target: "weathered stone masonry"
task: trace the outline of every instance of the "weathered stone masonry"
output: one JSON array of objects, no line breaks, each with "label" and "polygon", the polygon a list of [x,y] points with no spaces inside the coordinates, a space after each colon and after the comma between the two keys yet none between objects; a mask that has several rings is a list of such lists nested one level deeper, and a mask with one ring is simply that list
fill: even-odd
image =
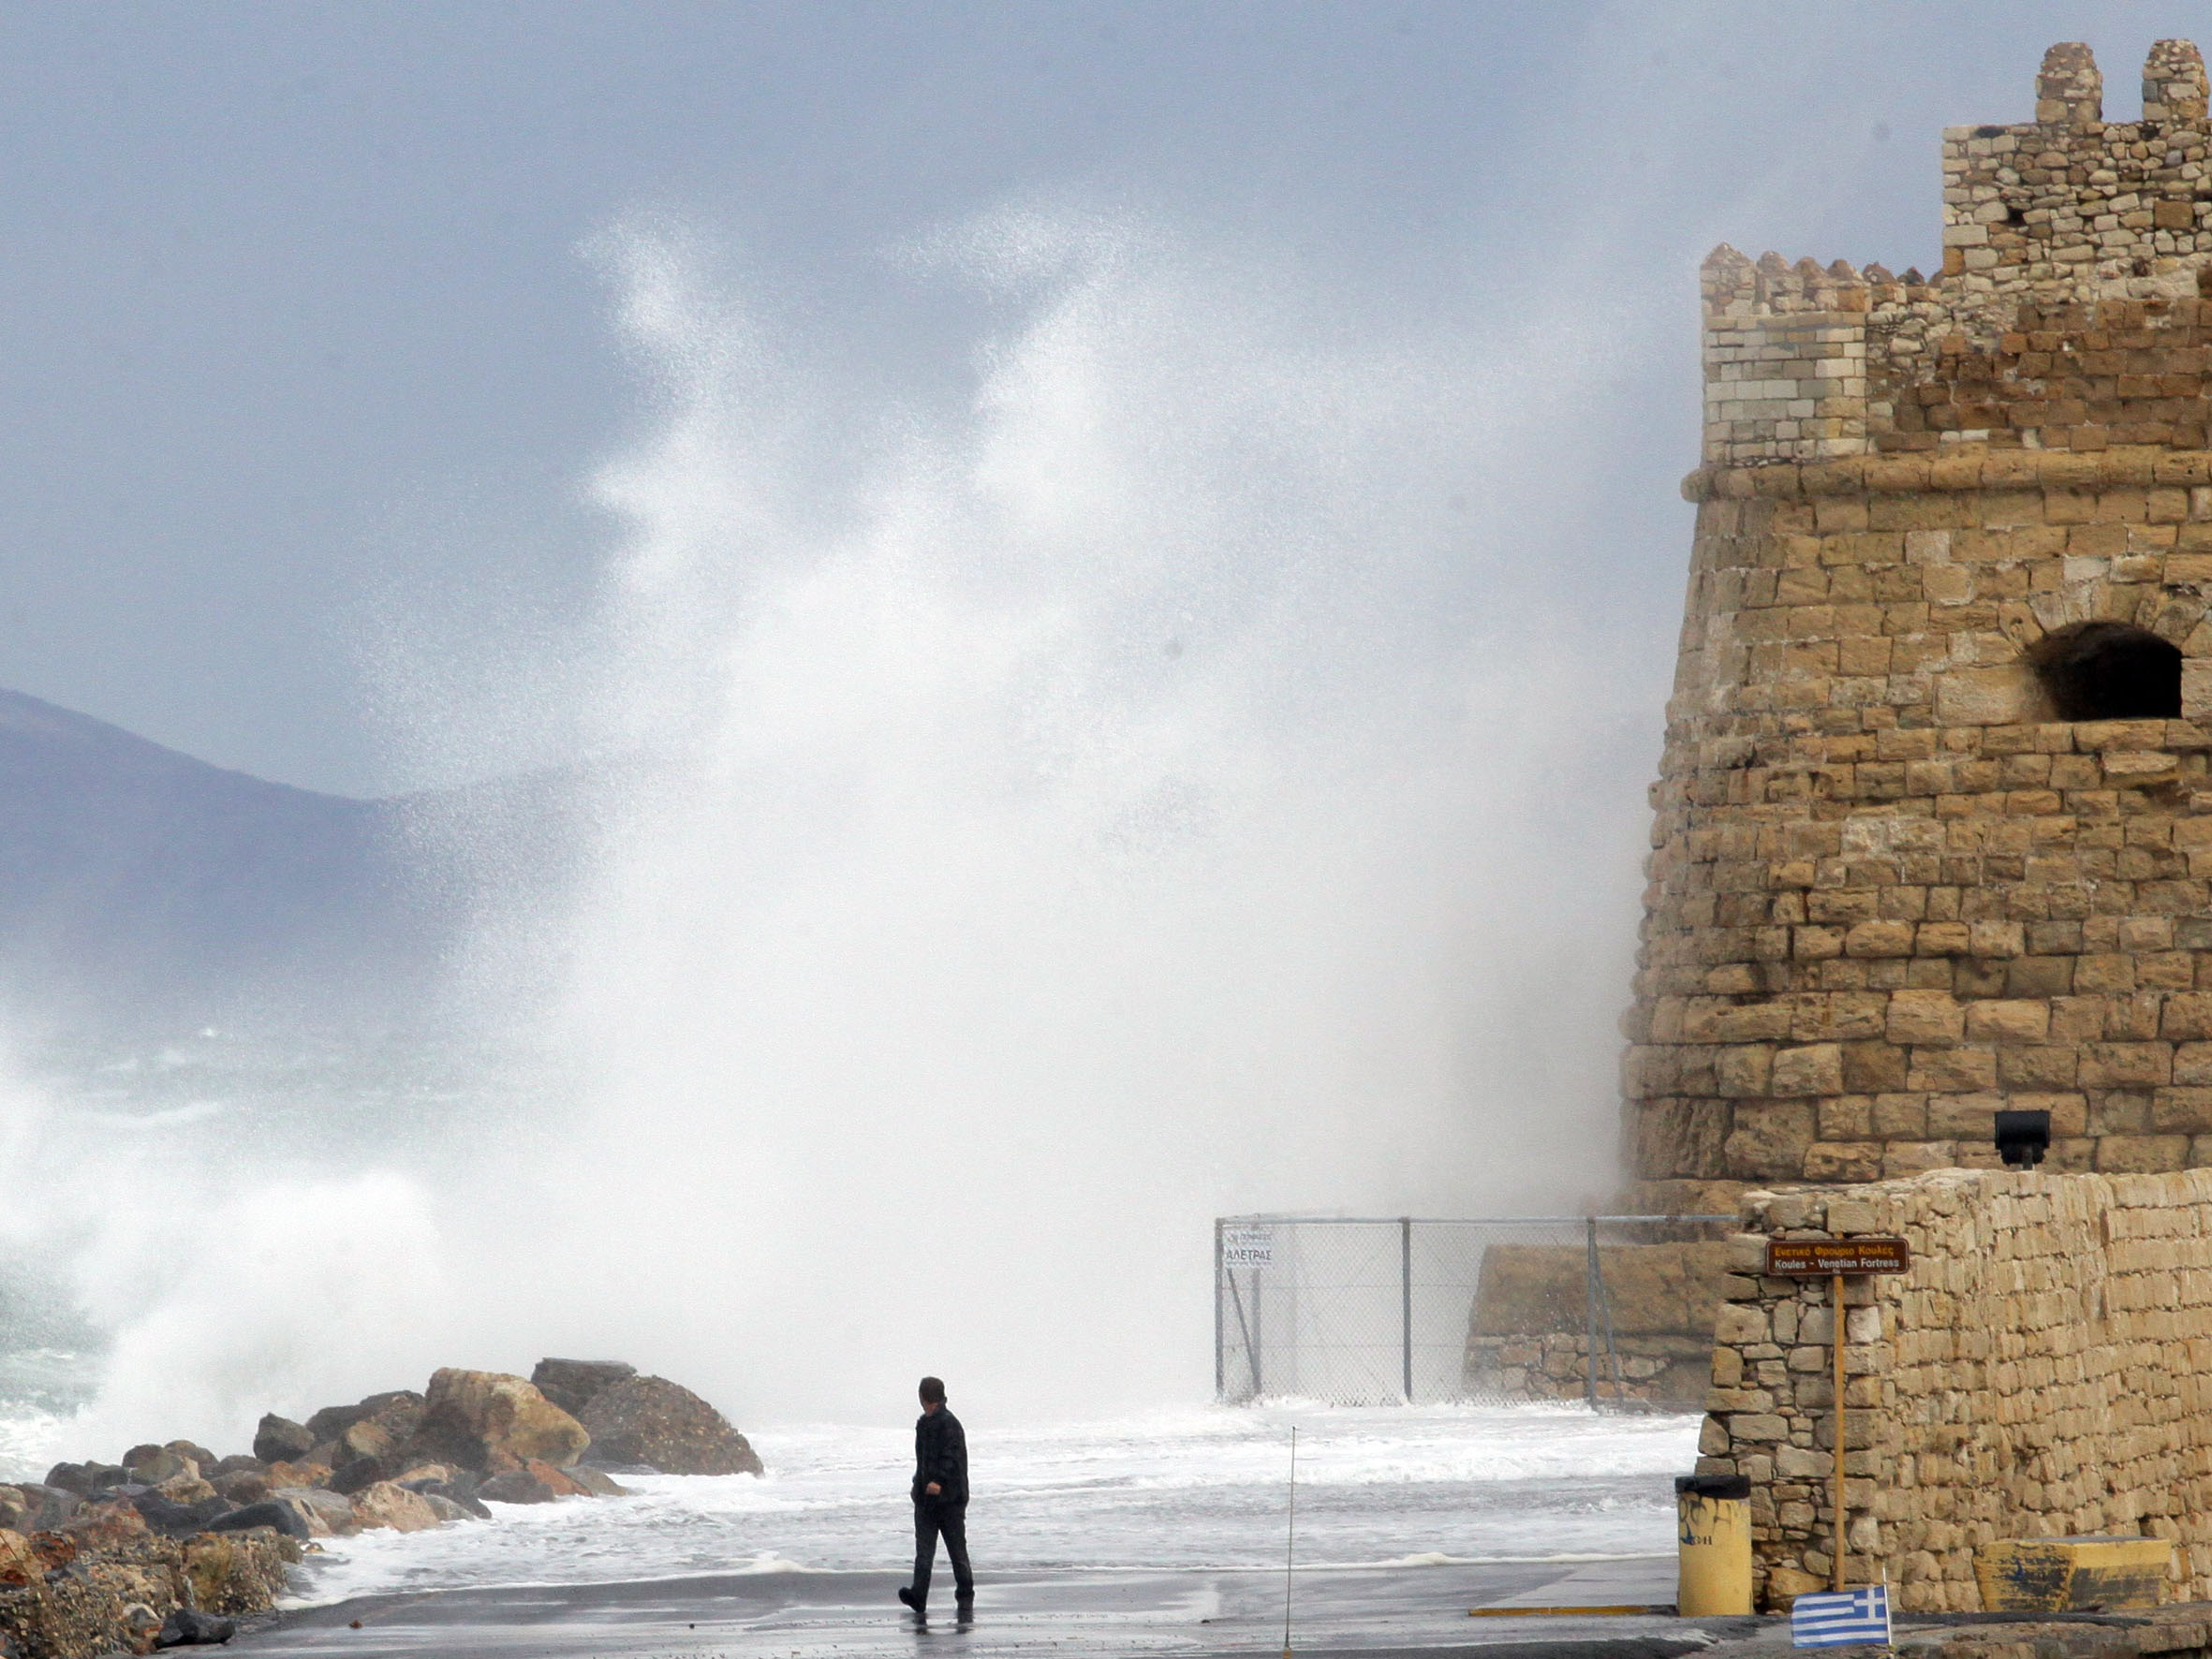
[{"label": "weathered stone masonry", "polygon": [[1756,1578],[1762,1608],[1826,1585],[1833,1541],[1829,1282],[1760,1277],[1765,1238],[1903,1234],[1915,1258],[1909,1275],[1851,1281],[1847,1310],[1847,1575],[1858,1585],[1887,1579],[1906,1610],[1979,1611],[1973,1549],[1999,1537],[2146,1533],[2175,1541],[2174,1599],[2212,1601],[2212,1169],[2116,1177],[1949,1170],[1870,1186],[1745,1196],[1735,1278],[1720,1314],[1699,1470],[1750,1475]]},{"label": "weathered stone masonry", "polygon": [[[1624,1071],[1626,1150],[1640,1209],[1727,1210],[1747,1182],[1855,1182],[1990,1161],[1990,1113],[2002,1105],[2051,1110],[2053,1170],[2155,1171],[2212,1165],[2212,132],[2197,49],[2171,40],[2151,51],[2142,122],[2103,123],[2098,72],[2083,46],[2056,46],[2044,61],[2033,124],[1949,129],[1944,138],[1944,269],[1933,277],[1716,251],[1704,266],[1705,457],[1684,487],[1699,509],[1684,630],[1656,805],[1644,939]],[[2131,624],[2181,653],[2178,705],[2153,717],[2062,722],[2025,653],[2065,629],[2093,621]]]}]

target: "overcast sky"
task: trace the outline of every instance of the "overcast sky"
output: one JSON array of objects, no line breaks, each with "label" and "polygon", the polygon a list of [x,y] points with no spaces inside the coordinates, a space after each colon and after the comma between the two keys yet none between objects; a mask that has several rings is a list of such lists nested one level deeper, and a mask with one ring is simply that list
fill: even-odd
[{"label": "overcast sky", "polygon": [[[1673,485],[1695,460],[1694,263],[1713,242],[1903,266],[1938,257],[1937,136],[1943,124],[2028,119],[2041,50],[2060,37],[2095,44],[2115,118],[2133,118],[2139,63],[2154,37],[2188,33],[2191,8],[2166,5],[1860,5],[1148,4],[479,4],[7,6],[0,45],[0,682],[223,764],[314,787],[361,794],[560,759],[571,741],[560,674],[620,526],[588,504],[587,479],[656,418],[610,320],[615,299],[586,248],[612,226],[648,215],[684,227],[854,398],[953,408],[971,394],[993,304],[904,257],[921,242],[1009,203],[1136,216],[1199,248],[1229,249],[1349,324],[1487,315],[1549,272],[1600,311],[1625,360],[1568,440],[1615,444],[1608,505],[1621,530],[1561,580],[1615,618],[1637,673],[1660,676],[1672,647],[1688,522]],[[406,732],[428,701],[440,707],[437,742]]]}]

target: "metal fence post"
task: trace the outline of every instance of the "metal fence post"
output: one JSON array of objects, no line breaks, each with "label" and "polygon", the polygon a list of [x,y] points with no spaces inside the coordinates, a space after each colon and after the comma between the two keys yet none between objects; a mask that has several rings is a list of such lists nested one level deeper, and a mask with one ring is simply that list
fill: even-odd
[{"label": "metal fence post", "polygon": [[1404,1401],[1409,1406],[1413,1402],[1412,1269],[1411,1262],[1411,1217],[1400,1217],[1401,1249],[1401,1321]]},{"label": "metal fence post", "polygon": [[1224,1221],[1217,1217],[1214,1226],[1214,1337],[1217,1402],[1225,1400],[1224,1312],[1223,1299],[1224,1249]]},{"label": "metal fence post", "polygon": [[1593,1215],[1586,1224],[1585,1336],[1586,1340],[1585,1387],[1586,1403],[1594,1413],[1600,1408],[1598,1391],[1600,1268],[1597,1219]]},{"label": "metal fence post", "polygon": [[1251,1270],[1250,1358],[1255,1397],[1263,1394],[1262,1367],[1263,1335],[1261,1306],[1261,1269],[1256,1266]]},{"label": "metal fence post", "polygon": [[1602,1255],[1598,1257],[1597,1287],[1599,1295],[1600,1318],[1614,1400],[1616,1409],[1622,1409],[1627,1397],[1615,1344],[1615,1333],[1610,1307],[1610,1294],[1604,1282]]}]

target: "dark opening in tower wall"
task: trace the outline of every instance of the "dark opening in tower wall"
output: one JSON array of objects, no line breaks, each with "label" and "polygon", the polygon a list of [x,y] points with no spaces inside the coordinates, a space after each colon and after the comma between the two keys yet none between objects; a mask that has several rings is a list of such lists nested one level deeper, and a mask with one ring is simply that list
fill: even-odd
[{"label": "dark opening in tower wall", "polygon": [[2175,645],[2141,626],[2111,621],[2090,621],[2057,629],[2028,648],[2024,654],[2060,721],[2180,717],[2182,654]]}]

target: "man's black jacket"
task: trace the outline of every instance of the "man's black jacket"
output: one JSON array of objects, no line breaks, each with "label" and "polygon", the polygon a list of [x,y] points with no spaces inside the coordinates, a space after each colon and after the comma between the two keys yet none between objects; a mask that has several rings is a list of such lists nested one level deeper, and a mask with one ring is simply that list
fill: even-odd
[{"label": "man's black jacket", "polygon": [[[969,1496],[966,1450],[963,1427],[948,1408],[941,1404],[933,1412],[926,1412],[918,1418],[915,1440],[916,1468],[911,1493],[915,1501],[937,1504],[966,1503]],[[934,1481],[941,1487],[940,1493],[933,1498],[924,1492],[927,1485]]]}]

